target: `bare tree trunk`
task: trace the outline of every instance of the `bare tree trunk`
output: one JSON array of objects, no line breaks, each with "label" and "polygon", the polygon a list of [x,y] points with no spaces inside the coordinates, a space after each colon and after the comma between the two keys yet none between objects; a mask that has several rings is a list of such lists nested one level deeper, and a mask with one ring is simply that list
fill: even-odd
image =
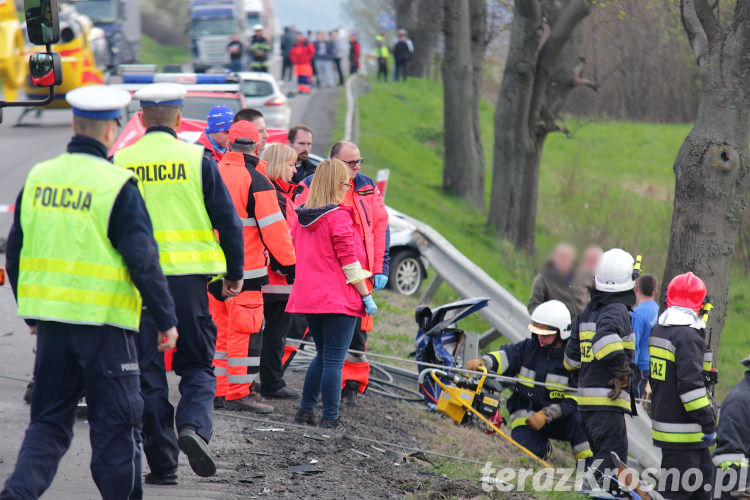
[{"label": "bare tree trunk", "polygon": [[444,2],[444,19],[443,28],[445,39],[445,48],[442,68],[444,91],[444,148],[443,187],[458,194],[480,208],[484,208],[484,167],[483,160],[477,156],[476,137],[472,110],[476,105],[474,86],[471,44],[470,15],[469,0],[449,0]]},{"label": "bare tree trunk", "polygon": [[409,65],[408,71],[410,76],[426,78],[430,76],[431,67],[435,50],[440,32],[443,12],[442,0],[419,0],[417,6],[416,22],[410,30],[409,35],[414,44],[414,52],[412,61]]},{"label": "bare tree trunk", "polygon": [[[470,18],[472,68],[473,100],[471,107],[475,154],[482,167],[481,181],[482,191],[484,190],[484,151],[480,123],[479,105],[481,98],[485,51],[488,44],[487,35],[487,0],[469,0],[469,20]],[[484,201],[484,192],[482,192],[482,198]]]},{"label": "bare tree trunk", "polygon": [[408,30],[412,28],[415,16],[414,15],[415,0],[393,0],[393,4],[395,13],[395,21],[398,29],[403,28]]},{"label": "bare tree trunk", "polygon": [[[563,131],[555,122],[570,90],[577,85],[596,86],[581,76],[583,66],[577,52],[580,41],[580,21],[589,14],[589,0],[516,0],[509,51],[495,115],[495,139],[493,163],[493,179],[488,223],[496,228],[499,235],[510,240],[516,247],[533,254],[538,184],[541,153],[548,132]],[[546,27],[549,33],[542,44],[542,38]]]},{"label": "bare tree trunk", "polygon": [[705,0],[681,0],[682,20],[700,69],[702,85],[697,116],[694,127],[685,140],[674,163],[675,183],[674,208],[667,261],[661,291],[675,275],[692,270],[705,281],[714,306],[708,325],[713,331],[712,348],[717,350],[726,315],[730,271],[738,228],[743,217],[749,184],[747,173],[750,166],[748,144],[750,134],[750,2],[737,1],[734,16],[726,28],[721,26],[716,16]]}]

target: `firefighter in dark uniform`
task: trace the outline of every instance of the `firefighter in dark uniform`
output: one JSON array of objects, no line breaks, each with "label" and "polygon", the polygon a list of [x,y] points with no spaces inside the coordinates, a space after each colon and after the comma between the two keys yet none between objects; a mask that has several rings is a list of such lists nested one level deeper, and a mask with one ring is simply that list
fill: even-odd
[{"label": "firefighter in dark uniform", "polygon": [[[116,165],[132,172],[140,179],[145,202],[154,227],[154,234],[159,247],[160,261],[175,301],[180,335],[173,361],[174,372],[180,376],[181,400],[175,412],[168,398],[168,389],[163,358],[156,348],[154,318],[149,314],[143,314],[139,347],[142,389],[144,396],[144,449],[151,471],[145,481],[155,484],[176,484],[178,447],[187,455],[192,469],[199,476],[215,475],[215,464],[207,445],[213,432],[212,411],[216,381],[212,364],[215,350],[216,328],[208,309],[207,284],[211,277],[224,274],[223,291],[224,296],[236,296],[242,288],[244,258],[242,226],[215,162],[200,145],[186,143],[177,138],[176,131],[181,122],[181,105],[187,89],[179,84],[160,83],[145,86],[136,93],[142,107],[141,119],[146,129],[145,135],[134,144],[115,153],[114,161]],[[221,243],[217,241],[214,229],[218,231]]]},{"label": "firefighter in dark uniform", "polygon": [[67,146],[67,153],[33,167],[18,198],[7,246],[6,261],[9,278],[18,302],[19,313],[38,337],[30,421],[13,473],[6,482],[0,499],[39,498],[51,484],[61,459],[71,442],[77,402],[85,390],[92,450],[91,473],[103,499],[142,498],[141,476],[140,431],[143,402],[140,390],[136,338],[143,303],[149,308],[160,337],[160,351],[173,347],[177,339],[175,308],[159,260],[151,222],[133,174],[114,168],[107,161],[107,150],[115,141],[120,110],[131,101],[128,92],[97,85],[78,88],[65,95],[73,110],[74,136]]},{"label": "firefighter in dark uniform", "polygon": [[[566,306],[557,299],[541,303],[532,313],[529,329],[533,337],[511,345],[504,345],[500,350],[486,354],[467,363],[466,368],[474,371],[483,366],[493,373],[520,378],[507,404],[510,420],[512,438],[542,459],[548,458],[552,451],[551,438],[570,442],[576,460],[588,460],[593,454],[588,443],[577,407],[575,394],[566,389],[570,387],[570,376],[563,366],[565,344],[570,335],[571,327],[571,316]],[[535,385],[530,382],[537,382],[544,385]]]},{"label": "firefighter in dark uniform", "polygon": [[742,491],[746,492],[750,485],[748,481],[748,466],[750,455],[750,433],[748,429],[750,425],[750,355],[741,362],[746,370],[744,377],[729,393],[722,403],[718,421],[716,444],[713,454],[713,464],[716,468],[715,492],[721,492],[721,500],[733,499],[732,492]]},{"label": "firefighter in dark uniform", "polygon": [[635,339],[631,326],[629,311],[635,304],[634,284],[638,274],[633,257],[622,249],[611,249],[603,254],[595,274],[595,287],[591,301],[580,315],[565,351],[564,364],[567,369],[578,374],[578,407],[594,454],[592,465],[601,471],[614,468],[611,452],[615,452],[624,461],[627,456],[628,442],[624,415],[631,413],[630,373],[634,357]]},{"label": "firefighter in dark uniform", "polygon": [[[667,308],[660,316],[657,324],[652,330],[649,340],[652,425],[652,436],[654,445],[662,449],[662,474],[671,469],[677,469],[680,473],[677,477],[666,473],[662,494],[673,500],[711,498],[711,492],[703,488],[712,484],[713,470],[709,447],[714,443],[716,427],[715,412],[708,393],[702,367],[706,350],[704,334],[706,325],[701,316],[706,294],[705,283],[691,272],[676,276],[668,284],[666,302]],[[692,469],[701,471],[703,481],[695,491],[686,491],[683,475]]]}]

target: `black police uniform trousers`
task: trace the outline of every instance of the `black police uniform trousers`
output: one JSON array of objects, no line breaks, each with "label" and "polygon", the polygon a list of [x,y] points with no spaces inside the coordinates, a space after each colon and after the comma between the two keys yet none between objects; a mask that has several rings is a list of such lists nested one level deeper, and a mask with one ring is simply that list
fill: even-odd
[{"label": "black police uniform trousers", "polygon": [[550,439],[570,442],[571,447],[587,441],[587,438],[579,412],[575,412],[567,417],[558,419],[544,426],[538,431],[531,428],[526,425],[522,425],[517,427],[511,431],[511,437],[520,444],[539,457],[544,459],[552,450]]},{"label": "black police uniform trousers", "polygon": [[294,338],[302,338],[307,325],[303,315],[299,315],[285,311],[289,296],[281,296],[277,294],[264,294],[264,314],[265,324],[262,337],[260,368],[261,393],[265,395],[274,393],[284,388],[286,384],[283,379],[284,371],[282,361],[287,337]]},{"label": "black police uniform trousers", "polygon": [[5,484],[5,489],[0,495],[2,499],[20,499],[39,498],[52,483],[61,459],[71,444],[77,403],[85,391],[87,403],[92,455],[90,467],[94,480],[103,499],[142,499],[141,473],[140,428],[143,404],[139,386],[135,333],[108,326],[89,326],[40,321],[37,325],[37,350],[34,370],[35,382],[31,404],[31,418],[19,453],[14,471]]},{"label": "black police uniform trousers", "polygon": [[175,424],[178,431],[188,427],[193,428],[206,442],[210,441],[213,429],[211,412],[216,388],[216,381],[212,364],[215,350],[216,328],[208,309],[207,278],[201,275],[167,276],[169,288],[175,303],[179,335],[173,361],[174,372],[180,377],[179,389],[181,396],[176,412],[169,400],[169,392],[162,353],[158,351],[158,328],[146,310],[142,316],[138,348],[141,373],[141,387],[145,406],[143,420],[144,450],[151,472],[157,475],[165,475],[175,473],[177,469],[178,448]]},{"label": "black police uniform trousers", "polygon": [[[710,451],[707,447],[700,449],[678,449],[662,448],[661,476],[666,480],[659,483],[658,493],[671,500],[707,500],[712,498],[712,491],[714,468]],[[696,472],[700,472],[700,482],[696,478]],[[693,477],[685,477],[688,472]],[[673,469],[672,474],[669,469]]]},{"label": "black police uniform trousers", "polygon": [[581,411],[584,425],[590,446],[594,455],[591,464],[603,473],[608,469],[616,470],[611,455],[613,450],[623,461],[627,459],[628,441],[625,414],[616,410],[605,411]]}]

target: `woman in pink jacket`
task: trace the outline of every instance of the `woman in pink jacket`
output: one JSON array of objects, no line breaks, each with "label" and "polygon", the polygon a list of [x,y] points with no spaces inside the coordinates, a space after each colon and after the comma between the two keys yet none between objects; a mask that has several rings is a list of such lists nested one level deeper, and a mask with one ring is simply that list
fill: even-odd
[{"label": "woman in pink jacket", "polygon": [[378,310],[365,282],[372,274],[361,267],[366,258],[362,239],[357,237],[353,209],[341,205],[350,186],[350,171],[342,161],[334,159],[322,161],[316,170],[305,205],[297,210],[299,222],[292,232],[297,257],[296,278],[287,306],[287,312],[306,314],[311,335],[316,345],[317,353],[307,370],[300,406],[294,420],[299,423],[317,424],[314,409],[320,395],[322,400],[322,416],[320,427],[338,430],[343,430],[338,414],[341,385],[341,372],[357,319]]}]

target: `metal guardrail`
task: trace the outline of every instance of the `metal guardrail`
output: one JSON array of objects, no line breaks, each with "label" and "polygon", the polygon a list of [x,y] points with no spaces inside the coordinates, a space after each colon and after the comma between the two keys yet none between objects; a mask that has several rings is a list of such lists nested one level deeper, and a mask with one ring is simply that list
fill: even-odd
[{"label": "metal guardrail", "polygon": [[488,321],[498,333],[487,332],[480,337],[479,342],[481,347],[501,335],[514,343],[528,338],[529,315],[525,306],[480,268],[458,250],[438,232],[428,225],[404,214],[404,216],[416,229],[415,241],[421,253],[429,262],[439,276],[463,298],[482,296],[490,299],[489,306],[479,311],[480,315]]}]

